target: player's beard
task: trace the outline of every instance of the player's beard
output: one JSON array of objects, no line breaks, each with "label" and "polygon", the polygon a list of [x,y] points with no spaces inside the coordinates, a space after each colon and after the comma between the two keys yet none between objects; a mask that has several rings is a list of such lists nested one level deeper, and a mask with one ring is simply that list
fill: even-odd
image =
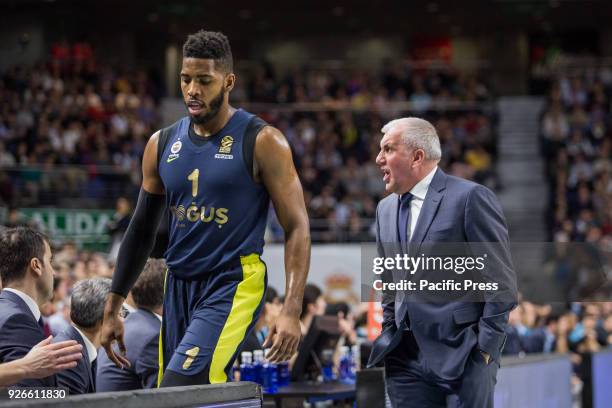
[{"label": "player's beard", "polygon": [[205,124],[211,120],[217,115],[224,100],[225,91],[222,86],[220,93],[216,97],[212,99],[208,105],[209,107],[208,111],[204,113],[200,114],[196,116],[192,115],[191,116],[193,123],[200,125]]}]

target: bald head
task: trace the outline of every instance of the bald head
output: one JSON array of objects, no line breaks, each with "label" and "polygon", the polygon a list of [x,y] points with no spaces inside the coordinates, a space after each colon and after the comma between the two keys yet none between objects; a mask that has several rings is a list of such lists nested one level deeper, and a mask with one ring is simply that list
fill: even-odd
[{"label": "bald head", "polygon": [[385,124],[381,130],[385,134],[398,132],[401,136],[401,140],[409,147],[413,149],[422,149],[425,154],[425,159],[439,161],[441,158],[441,150],[439,138],[433,125],[429,122],[423,119],[414,117],[407,117],[393,120]]}]

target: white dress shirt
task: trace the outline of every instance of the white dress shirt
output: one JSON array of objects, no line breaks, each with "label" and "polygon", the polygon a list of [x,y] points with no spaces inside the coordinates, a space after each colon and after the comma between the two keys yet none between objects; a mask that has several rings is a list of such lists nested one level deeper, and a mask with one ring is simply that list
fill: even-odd
[{"label": "white dress shirt", "polygon": [[11,288],[4,288],[3,290],[14,293],[22,299],[26,304],[30,310],[36,321],[38,322],[41,316],[40,310],[36,302],[30,296],[23,292],[19,290]]},{"label": "white dress shirt", "polygon": [[90,365],[97,357],[97,350],[95,346],[88,338],[78,327],[74,326],[73,326],[77,332],[81,335],[85,343],[88,354]]},{"label": "white dress shirt", "polygon": [[416,227],[423,203],[432,180],[438,168],[437,165],[433,170],[413,187],[410,192],[413,196],[410,202],[410,225],[407,226],[407,235],[409,242]]}]

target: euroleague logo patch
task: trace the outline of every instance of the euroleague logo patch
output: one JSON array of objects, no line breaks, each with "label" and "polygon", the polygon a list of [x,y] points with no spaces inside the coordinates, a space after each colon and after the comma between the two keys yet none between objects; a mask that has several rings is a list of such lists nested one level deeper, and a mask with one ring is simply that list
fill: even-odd
[{"label": "euroleague logo patch", "polygon": [[215,158],[220,159],[233,159],[233,154],[232,156],[231,151],[234,141],[233,137],[229,135],[225,135],[221,140],[219,150],[217,154],[215,154]]},{"label": "euroleague logo patch", "polygon": [[167,163],[169,163],[173,161],[179,157],[178,153],[182,147],[182,142],[179,140],[174,143],[171,147],[171,153],[168,157],[167,159]]}]

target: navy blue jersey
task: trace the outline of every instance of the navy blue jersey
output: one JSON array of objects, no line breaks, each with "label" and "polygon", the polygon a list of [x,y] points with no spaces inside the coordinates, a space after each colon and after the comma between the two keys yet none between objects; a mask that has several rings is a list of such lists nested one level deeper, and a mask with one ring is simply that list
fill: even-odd
[{"label": "navy blue jersey", "polygon": [[167,205],[170,212],[169,223],[169,244],[164,256],[170,270],[178,277],[184,279],[198,279],[206,277],[210,272],[240,264],[240,257],[255,253],[261,255],[263,251],[265,228],[270,197],[263,185],[254,181],[252,175],[253,148],[245,143],[245,134],[250,121],[256,116],[239,109],[232,116],[222,129],[202,142],[201,137],[196,144],[190,117],[185,117],[169,128],[168,140],[159,157],[158,169],[165,188]]}]

